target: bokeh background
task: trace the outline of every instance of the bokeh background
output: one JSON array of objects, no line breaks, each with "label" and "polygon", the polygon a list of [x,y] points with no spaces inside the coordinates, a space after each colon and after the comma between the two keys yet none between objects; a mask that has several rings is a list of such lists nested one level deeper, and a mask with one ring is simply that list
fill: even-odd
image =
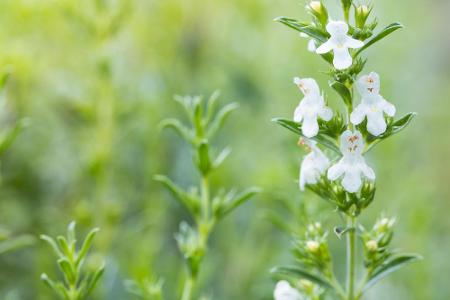
[{"label": "bokeh background", "polygon": [[[290,236],[275,224],[277,219],[287,220],[293,230],[301,230],[305,211],[331,228],[340,222],[329,207],[312,194],[298,192],[296,181],[303,150],[296,146],[296,137],[269,121],[273,116],[290,117],[301,96],[292,82],[293,76],[315,77],[328,95],[332,106],[338,110],[337,96],[327,86],[326,65],[319,57],[306,51],[307,40],[300,38],[296,32],[272,21],[274,17],[284,15],[306,20],[303,0],[4,0],[0,2],[0,73],[10,75],[1,95],[1,125],[7,129],[17,120],[26,118],[28,125],[1,159],[0,223],[6,236],[63,234],[68,223],[76,219],[81,235],[94,225],[101,228],[91,260],[106,260],[107,270],[94,299],[135,299],[124,289],[123,280],[155,276],[165,279],[164,291],[167,299],[177,299],[185,270],[173,237],[181,220],[188,219],[187,213],[152,178],[153,174],[165,173],[183,186],[196,183],[197,177],[187,145],[171,132],[159,132],[157,125],[163,118],[183,115],[172,99],[173,94],[209,94],[220,88],[222,103],[238,101],[241,107],[228,121],[215,144],[232,146],[234,152],[213,178],[215,188],[261,186],[265,191],[221,223],[212,237],[200,283],[202,293],[216,299],[271,299],[274,283],[269,274],[271,266],[293,262],[289,254]],[[410,111],[418,111],[418,116],[407,130],[379,145],[367,158],[379,177],[376,201],[360,220],[369,227],[381,212],[398,217],[394,245],[400,249],[424,254],[425,260],[400,271],[376,286],[367,299],[450,299],[450,249],[449,186],[450,152],[450,71],[448,21],[449,2],[420,0],[400,1],[374,0],[374,13],[382,26],[398,20],[406,27],[365,52],[369,59],[365,70],[378,72],[382,79],[382,95],[397,106],[399,116]],[[52,299],[53,295],[39,280],[41,271],[57,278],[55,258],[47,245],[36,239],[33,245],[0,255],[0,292],[2,300]],[[330,235],[338,275],[343,273],[344,243]],[[325,0],[326,4],[336,8],[338,0]],[[330,9],[334,19],[340,17],[337,9]]]}]

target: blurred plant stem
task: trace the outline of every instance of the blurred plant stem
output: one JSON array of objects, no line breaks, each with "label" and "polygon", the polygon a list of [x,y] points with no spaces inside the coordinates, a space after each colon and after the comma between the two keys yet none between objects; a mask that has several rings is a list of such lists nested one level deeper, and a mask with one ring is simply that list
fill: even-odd
[{"label": "blurred plant stem", "polygon": [[350,216],[347,219],[347,225],[350,230],[347,236],[347,290],[348,300],[354,300],[354,293],[355,271],[355,263],[356,257],[355,244],[356,236],[355,231],[356,217]]},{"label": "blurred plant stem", "polygon": [[186,280],[184,286],[182,295],[181,300],[191,300],[192,298],[192,294],[193,288],[195,284],[196,279],[191,276],[189,276]]}]

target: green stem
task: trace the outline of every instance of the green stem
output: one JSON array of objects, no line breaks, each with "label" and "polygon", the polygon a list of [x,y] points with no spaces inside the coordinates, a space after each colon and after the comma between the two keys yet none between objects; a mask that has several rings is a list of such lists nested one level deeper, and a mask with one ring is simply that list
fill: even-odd
[{"label": "green stem", "polygon": [[181,300],[191,300],[192,298],[193,288],[195,283],[195,279],[193,277],[189,276],[186,280],[184,284],[183,291],[182,295]]},{"label": "green stem", "polygon": [[347,236],[347,296],[348,294],[347,300],[355,300],[354,294],[355,276],[355,259],[356,261],[355,244],[356,237],[355,230],[355,225],[356,217],[348,217],[347,226],[351,228]]},{"label": "green stem", "polygon": [[209,180],[207,175],[202,175],[201,182],[201,190],[202,208],[203,218],[205,222],[209,222],[208,221],[210,217],[210,208],[209,189]]}]

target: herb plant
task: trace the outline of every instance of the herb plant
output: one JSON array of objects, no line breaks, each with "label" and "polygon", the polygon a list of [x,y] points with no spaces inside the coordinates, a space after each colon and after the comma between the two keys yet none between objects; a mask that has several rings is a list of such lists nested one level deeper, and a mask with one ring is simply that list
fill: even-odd
[{"label": "herb plant", "polygon": [[[358,222],[358,218],[374,199],[376,188],[375,181],[376,175],[365,159],[365,154],[379,143],[404,129],[414,117],[414,112],[395,120],[396,108],[392,103],[383,98],[380,91],[381,79],[376,72],[363,73],[367,59],[362,57],[364,51],[403,26],[396,22],[381,30],[377,30],[377,19],[369,20],[374,7],[357,4],[350,0],[341,0],[343,20],[332,20],[323,1],[310,1],[305,8],[312,17],[312,22],[300,22],[292,18],[280,17],[275,20],[299,32],[310,39],[307,49],[320,55],[329,65],[329,86],[340,96],[346,112],[342,115],[328,107],[325,95],[313,78],[294,78],[294,83],[304,95],[294,113],[293,120],[277,118],[273,120],[300,137],[301,141],[310,151],[302,160],[299,178],[300,190],[308,189],[329,203],[345,221],[344,225],[335,226],[334,231],[339,238],[345,236],[347,256],[346,285],[345,289],[334,274],[332,259],[328,244],[328,231],[319,223],[309,224],[303,235],[295,237],[293,253],[298,263],[292,266],[274,268],[273,273],[284,279],[276,285],[274,295],[276,300],[315,299],[334,299],[357,300],[374,284],[392,272],[421,257],[416,254],[400,253],[389,248],[393,233],[394,220],[382,216],[370,230]],[[364,273],[357,283],[357,240],[362,244],[364,263]]]}]

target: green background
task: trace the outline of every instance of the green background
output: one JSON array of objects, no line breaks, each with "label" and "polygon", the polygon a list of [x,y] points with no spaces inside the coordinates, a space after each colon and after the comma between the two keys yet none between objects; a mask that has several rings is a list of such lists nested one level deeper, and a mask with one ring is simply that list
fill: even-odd
[{"label": "green background", "polygon": [[[98,226],[102,229],[95,242],[92,265],[105,258],[107,270],[94,299],[134,299],[124,290],[123,279],[150,276],[165,278],[164,292],[168,299],[177,299],[185,271],[173,237],[181,220],[189,219],[187,213],[151,178],[156,173],[166,174],[185,187],[198,179],[191,160],[189,147],[171,132],[159,132],[157,125],[163,118],[183,115],[172,99],[173,94],[210,94],[218,88],[222,93],[222,104],[237,100],[241,107],[228,121],[215,143],[219,146],[229,145],[234,149],[226,163],[213,175],[213,188],[260,186],[265,190],[219,225],[213,236],[199,283],[202,293],[216,299],[271,299],[274,283],[269,274],[270,267],[291,262],[289,236],[270,221],[275,216],[288,221],[296,231],[302,228],[301,208],[331,228],[341,223],[331,208],[310,193],[299,193],[297,185],[298,169],[304,150],[296,146],[296,137],[269,121],[273,117],[290,117],[302,96],[292,82],[294,76],[317,78],[334,109],[341,107],[337,95],[327,86],[326,65],[318,56],[305,51],[307,40],[272,19],[281,15],[307,20],[303,1],[289,0],[97,0],[2,0],[0,4],[0,72],[10,74],[1,102],[0,119],[5,129],[16,119],[27,117],[29,124],[1,159],[0,224],[15,234],[63,234],[68,223],[76,219],[83,235],[89,227]],[[365,71],[378,71],[382,80],[382,95],[397,106],[397,118],[413,110],[419,114],[408,129],[383,143],[368,155],[367,160],[377,173],[377,195],[374,203],[363,215],[361,222],[369,227],[381,212],[398,217],[394,245],[401,250],[422,253],[424,260],[397,273],[374,288],[366,299],[450,299],[450,276],[449,159],[450,38],[448,27],[449,2],[419,0],[403,1],[373,0],[380,27],[399,20],[405,27],[364,53],[369,58]],[[57,278],[55,258],[45,243],[38,241],[32,246],[0,256],[0,292],[2,299],[52,299],[51,293],[39,280],[41,271]],[[329,234],[338,275],[343,275],[344,242]],[[337,1],[328,0],[331,15],[338,20]]]}]

